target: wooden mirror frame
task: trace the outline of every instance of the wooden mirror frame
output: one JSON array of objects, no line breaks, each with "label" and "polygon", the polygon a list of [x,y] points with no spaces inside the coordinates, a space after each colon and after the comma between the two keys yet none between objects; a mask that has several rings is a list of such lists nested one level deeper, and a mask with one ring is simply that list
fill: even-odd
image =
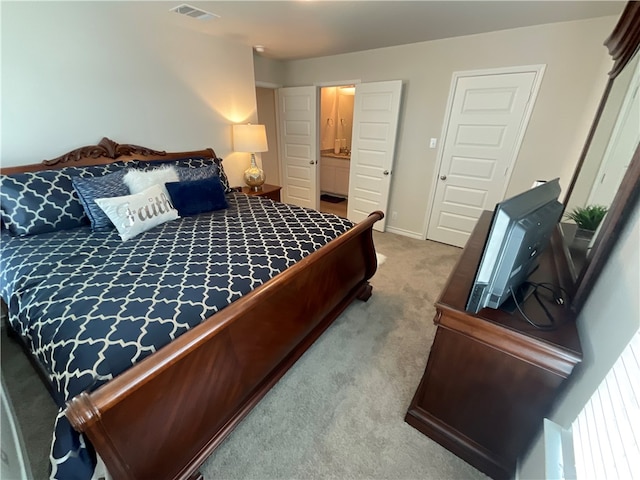
[{"label": "wooden mirror frame", "polygon": [[[586,263],[575,279],[572,307],[577,313],[582,308],[619,236],[636,206],[640,189],[640,144],[634,154],[630,164],[604,220]],[[611,34],[604,42],[614,62],[613,68],[609,73],[609,80],[584,146],[565,198],[570,197],[590,147],[597,127],[615,79],[638,51],[640,46],[640,2],[630,1],[626,5],[616,26]]]}]

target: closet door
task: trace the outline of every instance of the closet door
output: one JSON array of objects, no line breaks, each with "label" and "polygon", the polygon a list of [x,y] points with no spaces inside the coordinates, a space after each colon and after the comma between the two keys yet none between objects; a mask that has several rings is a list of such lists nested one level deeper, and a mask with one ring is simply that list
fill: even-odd
[{"label": "closet door", "polygon": [[442,153],[438,170],[427,233],[428,239],[460,247],[465,245],[483,210],[493,210],[496,204],[503,199],[534,103],[543,72],[543,66],[526,66],[492,70],[454,73],[443,139]]}]

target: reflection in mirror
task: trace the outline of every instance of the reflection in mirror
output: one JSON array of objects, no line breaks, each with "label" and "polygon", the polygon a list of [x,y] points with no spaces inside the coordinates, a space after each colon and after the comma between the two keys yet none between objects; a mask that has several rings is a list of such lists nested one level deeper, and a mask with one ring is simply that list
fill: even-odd
[{"label": "reflection in mirror", "polygon": [[[640,54],[636,54],[615,79],[612,85],[590,145],[570,196],[566,203],[565,213],[569,213],[581,208],[598,205],[609,208],[623,179],[640,140]],[[593,244],[598,235],[598,230],[585,236],[565,215],[563,229],[566,244],[570,251],[576,276],[588,258]]]},{"label": "reflection in mirror", "polygon": [[354,104],[355,86],[351,85],[348,85],[338,88],[338,118],[339,122],[338,129],[338,134],[339,138],[344,139],[345,144],[344,146],[349,153],[351,151]]},{"label": "reflection in mirror", "polygon": [[355,86],[351,85],[331,87],[322,87],[320,91],[321,113],[320,111],[321,125],[321,150],[347,154],[351,152],[354,99]]},{"label": "reflection in mirror", "polygon": [[[588,257],[584,257],[584,264],[573,271],[573,279],[568,279],[568,286],[573,291],[571,307],[578,314],[584,305],[622,231],[638,207],[640,200],[640,145],[637,140],[634,152],[626,158],[629,164],[606,214],[593,241],[593,245]],[[638,52],[640,48],[640,2],[628,1],[611,35],[604,42],[614,62],[604,96],[589,134],[575,174],[567,192],[567,197],[572,202],[574,186],[581,176],[581,170],[587,156],[591,151],[592,136],[599,133],[599,120],[608,104],[609,93],[615,88],[614,96],[622,97],[623,101],[618,101],[619,108],[612,113],[614,119],[618,119],[618,113],[623,110],[624,95],[631,89],[622,87],[621,93],[617,93],[619,75],[629,75],[628,85],[632,84],[633,75],[638,69]],[[616,120],[612,123],[601,122],[609,126],[609,132],[604,134],[606,145],[614,132]],[[590,193],[581,195],[584,203],[589,200],[594,182],[592,181],[585,190]],[[563,273],[571,273],[572,257],[571,252],[566,249],[569,270]],[[601,145],[599,159],[603,157],[607,147]],[[601,162],[597,162],[591,171],[599,171]],[[640,102],[636,88],[636,97],[631,97],[635,103]],[[592,178],[598,178],[598,173],[592,174]],[[623,166],[625,161],[620,154]]]},{"label": "reflection in mirror", "polygon": [[638,87],[640,83],[639,59],[640,55],[636,55],[615,80],[608,97],[588,151],[571,195],[567,202],[566,210],[569,211],[576,207],[583,207],[590,204],[610,205],[628,166],[640,136],[640,100],[638,96]]}]

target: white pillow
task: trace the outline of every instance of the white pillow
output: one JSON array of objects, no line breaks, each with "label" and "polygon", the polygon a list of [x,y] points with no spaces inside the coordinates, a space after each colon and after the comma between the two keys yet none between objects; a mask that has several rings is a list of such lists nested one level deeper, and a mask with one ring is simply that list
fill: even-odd
[{"label": "white pillow", "polygon": [[145,190],[154,185],[160,185],[168,199],[169,195],[164,185],[169,182],[178,182],[179,178],[178,174],[174,166],[166,166],[156,169],[147,171],[141,170],[131,169],[124,175],[123,180],[124,184],[128,187],[131,194],[135,194],[140,193]]},{"label": "white pillow", "polygon": [[123,241],[127,240],[162,223],[179,218],[178,212],[173,206],[164,186],[154,185],[140,193],[125,196],[95,199],[95,201],[116,227]]}]

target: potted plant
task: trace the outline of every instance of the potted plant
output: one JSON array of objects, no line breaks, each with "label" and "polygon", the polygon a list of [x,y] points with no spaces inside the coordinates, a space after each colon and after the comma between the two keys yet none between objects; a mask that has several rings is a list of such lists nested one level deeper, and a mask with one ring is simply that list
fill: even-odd
[{"label": "potted plant", "polygon": [[578,228],[574,236],[575,242],[584,243],[584,247],[586,248],[602,220],[608,211],[608,207],[600,205],[589,205],[585,207],[575,207],[570,213],[565,213],[565,217],[575,222]]},{"label": "potted plant", "polygon": [[568,218],[574,221],[578,227],[584,230],[595,232],[598,226],[609,209],[607,207],[600,205],[589,205],[585,207],[577,207],[565,215]]}]

